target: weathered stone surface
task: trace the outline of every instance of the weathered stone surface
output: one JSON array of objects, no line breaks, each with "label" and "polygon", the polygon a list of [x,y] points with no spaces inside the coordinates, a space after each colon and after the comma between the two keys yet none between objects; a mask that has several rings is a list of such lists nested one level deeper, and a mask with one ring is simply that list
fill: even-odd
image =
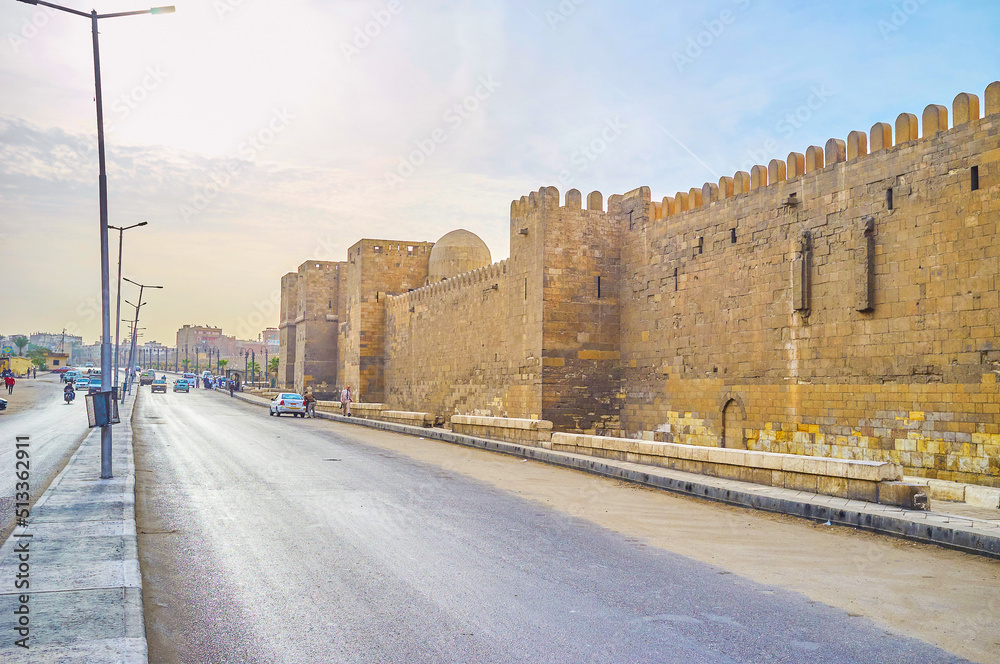
[{"label": "weathered stone surface", "polygon": [[955,127],[980,118],[980,101],[977,95],[966,93],[961,93],[955,97],[953,104],[953,120]]},{"label": "weathered stone surface", "polygon": [[[339,279],[339,382],[362,386],[357,398],[385,403],[390,410],[550,420],[556,430],[652,436],[654,440],[721,449],[724,439],[754,451],[887,462],[904,466],[910,475],[1000,487],[1000,353],[995,347],[1000,321],[1000,256],[995,239],[1000,221],[1000,154],[996,140],[999,82],[985,93],[987,116],[948,127],[937,108],[931,114],[939,131],[921,141],[915,115],[901,114],[895,128],[879,122],[870,130],[870,154],[865,157],[861,132],[853,132],[829,153],[816,145],[785,160],[786,185],[759,186],[751,192],[750,172],[719,179],[718,192],[706,186],[662,199],[658,210],[647,187],[609,198],[606,213],[599,192],[588,195],[588,210],[578,209],[573,192],[561,208],[551,187],[511,202],[509,260],[426,287],[426,243],[364,240],[352,247]],[[283,297],[283,358],[301,352],[286,330],[303,324],[287,314]],[[809,485],[808,473],[790,470],[789,484]],[[869,492],[848,476],[846,491]],[[732,402],[743,404],[743,412],[723,415]],[[650,457],[639,448],[614,454]],[[970,186],[974,166],[979,187]]]}]

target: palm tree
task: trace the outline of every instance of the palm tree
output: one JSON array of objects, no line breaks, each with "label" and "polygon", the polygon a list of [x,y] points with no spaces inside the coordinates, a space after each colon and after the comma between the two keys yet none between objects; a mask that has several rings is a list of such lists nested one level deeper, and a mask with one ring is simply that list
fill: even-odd
[{"label": "palm tree", "polygon": [[23,336],[19,336],[14,339],[15,344],[18,348],[18,355],[22,357],[24,347],[28,345],[30,340]]},{"label": "palm tree", "polygon": [[190,361],[189,359],[185,359],[181,361],[182,366],[183,364],[184,372],[187,373],[188,367]]},{"label": "palm tree", "polygon": [[269,360],[268,366],[268,370],[270,374],[277,375],[279,368],[279,357],[274,357]]},{"label": "palm tree", "polygon": [[219,372],[224,375],[225,371],[225,367],[229,364],[227,359],[218,359],[217,364]]}]

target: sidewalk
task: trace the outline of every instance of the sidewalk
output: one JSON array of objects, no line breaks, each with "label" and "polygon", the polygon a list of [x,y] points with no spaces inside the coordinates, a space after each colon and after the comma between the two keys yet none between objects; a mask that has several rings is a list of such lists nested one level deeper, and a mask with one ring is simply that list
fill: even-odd
[{"label": "sidewalk", "polygon": [[[542,448],[457,434],[443,429],[417,427],[360,418],[348,418],[328,412],[316,411],[319,418],[370,427],[519,456],[670,491],[740,506],[796,516],[947,547],[1000,559],[1000,509],[970,508],[962,504],[932,500],[931,511],[921,511],[718,478],[652,466],[555,451]],[[262,397],[236,392],[235,397],[249,403],[266,407],[270,402]]]},{"label": "sidewalk", "polygon": [[[132,450],[131,417],[135,399],[133,394],[120,409],[122,424],[114,426],[113,479],[100,480],[100,429],[93,429],[56,479],[31,510],[27,528],[17,528],[0,550],[0,662],[79,662],[83,664],[146,663],[147,651],[143,618],[135,520],[135,472]],[[25,635],[19,632],[18,618],[24,623],[23,604],[28,605],[27,650],[14,643]],[[30,587],[15,588],[19,575]]]}]

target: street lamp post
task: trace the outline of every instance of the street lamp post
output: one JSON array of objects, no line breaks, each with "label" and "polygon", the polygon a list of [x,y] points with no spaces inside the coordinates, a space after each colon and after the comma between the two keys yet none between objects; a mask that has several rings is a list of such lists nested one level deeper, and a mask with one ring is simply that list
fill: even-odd
[{"label": "street lamp post", "polygon": [[262,349],[265,355],[265,361],[264,370],[265,382],[267,383],[267,387],[270,387],[270,379],[268,359],[268,353],[266,345]]},{"label": "street lamp post", "polygon": [[109,229],[113,229],[119,231],[118,273],[116,292],[116,319],[115,344],[114,381],[113,380],[114,390],[117,396],[119,385],[120,345],[120,330],[122,263],[122,257],[123,235],[124,231],[147,225],[148,222],[143,221],[137,224],[125,227],[108,226]]},{"label": "street lamp post", "polygon": [[[113,13],[100,15],[94,9],[90,14],[40,0],[18,0],[27,4],[44,6],[91,19],[94,55],[97,126],[98,134],[100,221],[102,308],[101,376],[110,376],[112,371],[110,316],[110,298],[107,179],[105,154],[102,92],[100,70],[98,19],[109,18],[143,14],[173,13],[174,7],[162,7],[139,11]],[[101,427],[101,479],[110,479],[112,475],[112,430],[109,424]],[[110,391],[106,379],[102,384],[102,391]]]},{"label": "street lamp post", "polygon": [[[143,292],[145,288],[158,289],[162,289],[162,286],[150,285],[141,284],[125,277],[124,280],[132,284],[140,287],[140,291],[137,305],[132,305],[136,307],[135,320],[135,326],[138,327],[139,308],[145,304],[142,300]],[[129,383],[129,386],[134,381],[134,377]],[[132,376],[133,372],[129,372],[128,376]],[[135,346],[135,341],[133,341],[133,350]],[[131,360],[129,366],[133,366]],[[122,400],[124,400],[124,393],[122,396]]]}]

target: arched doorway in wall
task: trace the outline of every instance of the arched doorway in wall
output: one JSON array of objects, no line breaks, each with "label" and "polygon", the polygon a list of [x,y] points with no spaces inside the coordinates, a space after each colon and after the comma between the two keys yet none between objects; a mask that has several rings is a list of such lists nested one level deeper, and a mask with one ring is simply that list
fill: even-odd
[{"label": "arched doorway in wall", "polygon": [[737,397],[730,396],[725,399],[722,411],[722,434],[721,439],[722,447],[730,449],[747,449],[746,440],[746,411],[742,401]]}]

